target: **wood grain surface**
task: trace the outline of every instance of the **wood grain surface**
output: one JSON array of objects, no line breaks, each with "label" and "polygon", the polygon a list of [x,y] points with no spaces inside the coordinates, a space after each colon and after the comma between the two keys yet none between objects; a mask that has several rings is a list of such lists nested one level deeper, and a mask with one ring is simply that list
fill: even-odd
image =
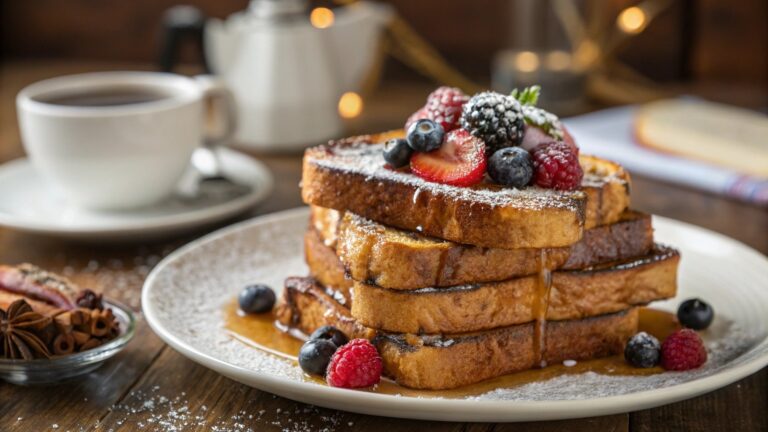
[{"label": "wood grain surface", "polygon": [[[429,422],[376,417],[312,407],[241,385],[196,364],[164,345],[152,332],[139,314],[138,332],[128,348],[91,375],[50,387],[22,387],[0,382],[0,431],[158,430],[349,431],[601,431],[768,431],[768,373],[765,369],[726,388],[690,400],[650,410],[596,418],[540,423],[499,424]],[[0,263],[31,262],[73,278],[78,283],[105,291],[108,297],[119,299],[139,311],[139,293],[145,276],[162,257],[205,231],[158,243],[113,245],[87,244],[42,237],[0,228]],[[713,229],[742,241],[764,253],[768,252],[768,213],[764,209],[634,175],[633,205],[639,210],[671,217]],[[15,94],[23,85],[46,77],[81,71],[112,69],[141,69],[141,65],[34,62],[4,64],[0,92],[0,161],[4,162],[22,155],[13,107]],[[429,88],[390,85],[371,97],[363,116],[347,125],[349,134],[395,128],[419,105]],[[297,155],[259,156],[274,172],[276,188],[269,199],[240,219],[302,205],[299,195],[300,160]]]}]

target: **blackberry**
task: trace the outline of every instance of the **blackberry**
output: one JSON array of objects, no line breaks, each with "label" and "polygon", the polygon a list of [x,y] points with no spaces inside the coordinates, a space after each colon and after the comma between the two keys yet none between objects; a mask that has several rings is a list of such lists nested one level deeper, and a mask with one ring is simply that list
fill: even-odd
[{"label": "blackberry", "polygon": [[463,107],[462,115],[460,121],[461,127],[485,142],[487,154],[491,155],[496,151],[502,148],[516,146],[522,142],[525,124],[521,104],[513,97],[504,95],[494,92],[483,92],[473,96]]}]

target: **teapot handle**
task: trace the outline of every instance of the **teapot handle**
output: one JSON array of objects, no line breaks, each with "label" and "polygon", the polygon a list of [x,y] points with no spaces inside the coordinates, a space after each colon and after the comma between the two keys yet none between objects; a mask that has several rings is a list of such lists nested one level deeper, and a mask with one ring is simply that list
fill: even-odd
[{"label": "teapot handle", "polygon": [[178,54],[182,44],[190,42],[194,44],[205,72],[210,74],[210,69],[204,52],[203,35],[206,18],[200,9],[189,5],[179,5],[167,9],[163,16],[163,33],[158,61],[158,68],[165,72],[170,72],[176,65],[178,61]]}]

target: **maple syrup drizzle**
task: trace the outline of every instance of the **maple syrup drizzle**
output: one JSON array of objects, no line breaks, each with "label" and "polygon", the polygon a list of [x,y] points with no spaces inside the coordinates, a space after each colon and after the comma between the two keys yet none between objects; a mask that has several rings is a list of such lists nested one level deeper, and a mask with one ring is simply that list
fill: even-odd
[{"label": "maple syrup drizzle", "polygon": [[547,323],[546,316],[548,311],[552,280],[551,270],[546,247],[542,248],[540,254],[538,262],[538,277],[536,283],[536,289],[533,301],[534,331],[533,338],[533,350],[535,357],[536,355],[534,364],[541,367],[546,367],[546,362],[544,357],[546,346],[546,327]]},{"label": "maple syrup drizzle", "polygon": [[[421,397],[459,398],[483,394],[498,388],[512,388],[561,376],[592,372],[603,375],[624,376],[646,376],[662,373],[664,369],[657,367],[644,369],[634,367],[625,362],[621,355],[581,361],[570,367],[560,364],[518,372],[449,390],[420,390],[403,387],[388,379],[383,378],[379,384],[371,388],[362,390],[385,394]],[[276,324],[274,315],[270,313],[258,315],[246,315],[240,312],[236,302],[231,302],[225,309],[225,328],[232,337],[253,348],[268,352],[294,362],[305,337],[305,335]],[[661,340],[680,327],[673,313],[647,308],[640,308],[638,331],[645,331]],[[323,378],[304,374],[305,381],[321,384],[325,384]]]}]

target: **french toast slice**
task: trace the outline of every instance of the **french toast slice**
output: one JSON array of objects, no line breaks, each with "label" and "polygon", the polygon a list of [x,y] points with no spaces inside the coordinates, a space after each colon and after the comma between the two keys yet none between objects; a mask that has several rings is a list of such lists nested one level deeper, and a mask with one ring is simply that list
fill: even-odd
[{"label": "french toast slice", "polygon": [[[332,248],[324,245],[310,228],[305,242],[307,261],[311,273],[325,288],[327,293],[351,309],[351,316],[364,325],[385,331],[403,333],[457,333],[483,330],[535,321],[539,293],[538,274],[498,282],[469,284],[449,287],[402,290],[389,289],[346,278],[341,265]],[[546,320],[570,320],[611,313],[674,296],[677,288],[676,277],[679,255],[676,250],[658,245],[646,255],[615,262],[597,265],[581,270],[553,271]]]},{"label": "french toast slice", "polygon": [[302,196],[306,203],[339,210],[347,210],[384,224],[460,243],[508,249],[522,248],[565,247],[581,239],[583,229],[615,222],[629,204],[629,176],[619,165],[590,156],[580,156],[585,173],[582,190],[567,192],[531,187],[523,189],[506,188],[486,182],[472,187],[460,187],[428,182],[406,171],[386,168],[382,155],[383,142],[390,138],[404,136],[401,130],[386,133],[353,137],[308,149],[303,157]]},{"label": "french toast slice", "polygon": [[[382,357],[385,374],[403,386],[420,389],[450,389],[538,366],[540,353],[534,351],[534,323],[504,327],[481,332],[438,335],[395,334],[378,331],[364,325],[351,317],[349,309],[335,301],[311,278],[287,278],[282,300],[276,311],[278,320],[284,325],[309,334],[323,325],[333,325],[352,338],[371,339]],[[545,343],[541,357],[546,363],[553,364],[567,359],[580,360],[609,356],[622,352],[625,342],[636,333],[638,324],[638,308],[632,308],[617,313],[576,320],[548,322],[544,336]]]},{"label": "french toast slice", "polygon": [[[486,248],[459,244],[385,226],[348,212],[342,216],[334,210],[311,205],[311,224],[327,246],[334,248],[349,276],[353,279],[386,288],[403,290],[500,281],[538,273],[542,250],[535,248],[511,249]],[[597,264],[636,257],[648,254],[653,245],[653,233],[650,215],[626,210],[615,223],[586,230],[581,240],[568,248],[546,248],[549,269],[580,269]]]}]

